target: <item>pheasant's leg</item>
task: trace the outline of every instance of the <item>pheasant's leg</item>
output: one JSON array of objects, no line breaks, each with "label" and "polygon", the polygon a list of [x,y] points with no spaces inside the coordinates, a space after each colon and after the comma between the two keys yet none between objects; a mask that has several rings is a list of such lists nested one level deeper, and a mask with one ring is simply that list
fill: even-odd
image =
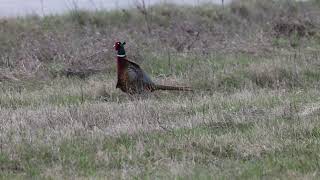
[{"label": "pheasant's leg", "polygon": [[130,101],[134,101],[135,99],[135,98],[134,94],[128,93],[128,99],[129,97]]}]

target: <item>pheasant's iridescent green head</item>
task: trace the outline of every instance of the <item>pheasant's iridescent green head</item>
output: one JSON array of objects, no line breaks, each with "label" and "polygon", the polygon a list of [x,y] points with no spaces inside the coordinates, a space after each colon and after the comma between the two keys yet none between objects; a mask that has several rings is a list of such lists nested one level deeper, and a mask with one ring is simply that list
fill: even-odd
[{"label": "pheasant's iridescent green head", "polygon": [[122,42],[116,42],[114,46],[114,47],[117,52],[117,56],[120,57],[125,57],[126,55],[125,51],[124,46],[126,43],[125,42],[121,43]]}]

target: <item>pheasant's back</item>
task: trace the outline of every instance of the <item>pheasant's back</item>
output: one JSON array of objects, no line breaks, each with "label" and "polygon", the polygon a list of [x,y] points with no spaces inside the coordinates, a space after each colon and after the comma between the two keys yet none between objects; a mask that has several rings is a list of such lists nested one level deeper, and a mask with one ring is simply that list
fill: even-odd
[{"label": "pheasant's back", "polygon": [[122,91],[133,94],[137,93],[141,93],[145,91],[153,91],[154,89],[154,84],[149,76],[136,64],[130,61],[126,60],[125,59],[125,63],[123,62],[121,63],[122,67],[118,68],[118,80],[117,87],[121,89]]}]

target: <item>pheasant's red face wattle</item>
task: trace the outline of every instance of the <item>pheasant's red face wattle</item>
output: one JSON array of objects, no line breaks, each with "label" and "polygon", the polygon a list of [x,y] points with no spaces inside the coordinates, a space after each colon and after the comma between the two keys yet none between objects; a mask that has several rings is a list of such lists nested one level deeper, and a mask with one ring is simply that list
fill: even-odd
[{"label": "pheasant's red face wattle", "polygon": [[115,50],[118,51],[121,47],[121,42],[116,42],[114,46]]}]

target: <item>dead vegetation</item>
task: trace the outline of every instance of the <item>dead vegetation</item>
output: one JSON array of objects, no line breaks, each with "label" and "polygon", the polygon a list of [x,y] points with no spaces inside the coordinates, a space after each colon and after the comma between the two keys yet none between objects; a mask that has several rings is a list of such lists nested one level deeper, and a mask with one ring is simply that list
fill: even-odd
[{"label": "dead vegetation", "polygon": [[[223,9],[213,5],[194,7],[179,7],[168,4],[163,4],[147,8],[143,3],[137,3],[137,10],[130,10],[106,12],[88,12],[77,10],[65,15],[57,16],[40,17],[32,16],[26,18],[12,19],[1,19],[0,36],[1,68],[34,76],[40,71],[43,76],[49,76],[51,72],[63,73],[67,68],[76,69],[80,68],[84,71],[99,70],[104,67],[108,70],[113,69],[113,51],[111,46],[116,39],[126,39],[129,43],[128,51],[131,57],[137,56],[141,58],[141,52],[151,52],[155,54],[195,53],[204,54],[220,53],[219,54],[244,52],[256,55],[266,55],[273,49],[273,43],[284,36],[299,36],[285,47],[298,43],[300,48],[307,47],[310,39],[319,39],[318,31],[319,27],[318,9],[311,4],[291,3],[280,2],[276,5],[270,1],[260,1],[253,3],[242,1],[237,1]],[[54,71],[47,71],[49,69]]]},{"label": "dead vegetation", "polygon": [[[316,179],[319,175],[319,140],[320,134],[319,113],[320,61],[318,28],[320,23],[319,5],[314,2],[272,1],[236,1],[222,8],[212,5],[193,7],[164,4],[120,11],[106,11],[89,12],[77,10],[64,15],[43,17],[30,16],[24,18],[2,19],[0,27],[0,179],[21,178],[62,179],[79,178],[138,179],[231,179],[235,177],[242,179],[276,178],[285,179]],[[157,92],[147,96],[129,97],[115,89],[116,77],[113,46],[114,40],[124,40],[128,42],[128,57],[139,63],[153,78],[155,82],[170,84],[180,83],[190,85],[196,90],[192,93]]]}]

